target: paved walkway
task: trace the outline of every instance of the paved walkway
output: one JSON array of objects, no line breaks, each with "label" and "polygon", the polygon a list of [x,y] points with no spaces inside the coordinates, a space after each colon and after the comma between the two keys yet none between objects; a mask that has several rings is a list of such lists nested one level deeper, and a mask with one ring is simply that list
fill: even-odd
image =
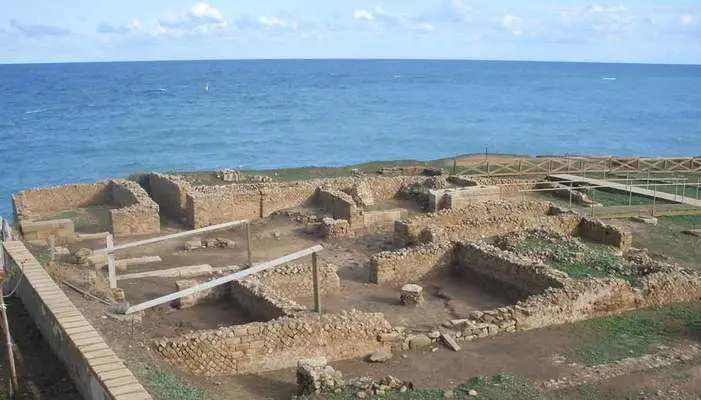
[{"label": "paved walkway", "polygon": [[624,184],[601,179],[597,179],[568,174],[552,174],[548,177],[553,180],[562,181],[579,182],[597,186],[610,187],[608,188],[619,190],[626,193],[630,191],[635,194],[651,198],[654,197],[665,200],[690,205],[690,206],[701,207],[701,200],[695,199],[691,197],[672,194],[659,191],[655,191],[634,186],[629,186]]},{"label": "paved walkway", "polygon": [[22,275],[18,292],[25,307],[48,342],[71,373],[71,377],[83,396],[90,399],[131,400],[153,400],[132,373],[109,347],[100,335],[73,304],[34,257],[20,241],[6,241],[2,243],[10,258],[20,267]]}]

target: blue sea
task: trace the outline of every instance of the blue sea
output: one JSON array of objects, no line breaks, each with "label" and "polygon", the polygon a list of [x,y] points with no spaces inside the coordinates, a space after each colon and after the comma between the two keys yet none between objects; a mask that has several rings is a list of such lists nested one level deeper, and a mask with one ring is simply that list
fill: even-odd
[{"label": "blue sea", "polygon": [[335,60],[262,60],[258,61],[194,61],[0,65],[0,214],[10,216],[9,193],[25,188],[129,175],[136,172],[233,168],[264,168],[309,165],[332,166],[382,159],[431,159],[472,152],[543,154],[701,155],[701,66],[469,61]]}]

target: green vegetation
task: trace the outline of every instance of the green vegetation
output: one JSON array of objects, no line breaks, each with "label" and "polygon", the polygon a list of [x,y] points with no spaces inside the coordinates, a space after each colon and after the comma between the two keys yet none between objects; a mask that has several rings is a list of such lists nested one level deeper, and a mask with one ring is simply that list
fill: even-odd
[{"label": "green vegetation", "polygon": [[648,205],[652,206],[653,202],[658,205],[669,204],[675,204],[677,203],[657,198],[654,202],[652,198],[634,194],[630,198],[628,193],[611,189],[596,188],[588,190],[588,194],[592,200],[605,206],[630,205],[638,206],[641,205]]},{"label": "green vegetation", "polygon": [[593,365],[613,362],[624,358],[641,356],[655,350],[656,346],[663,345],[688,335],[701,333],[701,303],[694,303],[655,308],[633,312],[624,315],[599,318],[587,321],[573,326],[573,333],[581,340],[573,350],[572,356],[577,360],[587,365]]},{"label": "green vegetation", "polygon": [[205,396],[203,392],[170,372],[158,370],[148,372],[146,379],[146,387],[155,400],[171,400],[175,399],[184,400],[205,400]]},{"label": "green vegetation", "polygon": [[546,234],[542,232],[532,231],[525,234],[517,244],[516,251],[539,255],[543,255],[549,260],[547,264],[556,269],[563,271],[573,278],[594,277],[614,277],[624,279],[631,282],[636,278],[632,272],[614,252],[614,247],[599,244],[582,242],[578,240],[557,234]]}]

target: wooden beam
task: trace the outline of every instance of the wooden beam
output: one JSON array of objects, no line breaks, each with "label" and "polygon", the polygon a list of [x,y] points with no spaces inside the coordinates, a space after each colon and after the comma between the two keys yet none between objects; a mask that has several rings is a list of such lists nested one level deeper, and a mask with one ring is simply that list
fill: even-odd
[{"label": "wooden beam", "polygon": [[250,222],[246,224],[246,233],[247,257],[248,265],[249,267],[253,265],[252,260],[251,233],[251,229]]},{"label": "wooden beam", "polygon": [[199,285],[176,292],[129,307],[124,313],[127,314],[145,310],[183,297],[230,282],[244,278],[248,276],[274,267],[314,253],[323,250],[322,245],[316,245],[309,248],[269,261],[254,266],[245,270],[241,271],[203,283]]},{"label": "wooden beam", "polygon": [[113,250],[113,239],[112,234],[109,234],[105,237],[106,241],[106,248],[109,252],[107,254],[108,274],[108,278],[110,289],[117,289],[116,269],[116,265],[115,256]]},{"label": "wooden beam", "polygon": [[312,262],[313,284],[314,306],[314,311],[321,314],[321,303],[320,290],[318,269],[317,256],[316,252],[312,254]]},{"label": "wooden beam", "polygon": [[187,278],[196,276],[211,275],[215,272],[209,263],[200,265],[185,266],[166,269],[119,275],[117,278],[118,281],[135,279],[159,277],[164,278]]},{"label": "wooden beam", "polygon": [[94,250],[94,254],[109,253],[130,248],[159,242],[173,239],[186,237],[202,233],[240,225],[249,223],[249,220],[238,220],[221,224],[213,225],[201,228],[153,238],[138,241],[115,246],[111,249],[100,249]]}]

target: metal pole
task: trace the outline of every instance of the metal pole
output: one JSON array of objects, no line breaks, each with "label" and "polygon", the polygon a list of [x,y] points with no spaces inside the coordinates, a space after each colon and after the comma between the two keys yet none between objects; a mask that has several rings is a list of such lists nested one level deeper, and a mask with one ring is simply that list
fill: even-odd
[{"label": "metal pole", "polygon": [[249,221],[246,225],[246,234],[247,240],[246,238],[247,249],[247,253],[248,265],[250,268],[253,264],[252,263],[252,257],[251,238],[251,234],[250,223]]},{"label": "metal pole", "polygon": [[[592,200],[594,204],[595,202],[596,188],[593,188],[593,193]],[[595,208],[593,203],[591,206],[592,211],[591,215],[594,216]]]},{"label": "metal pole", "polygon": [[629,191],[629,206],[633,205],[632,204],[632,182],[630,179],[630,172],[628,172],[627,175],[627,180]]},{"label": "metal pole", "polygon": [[648,170],[647,176],[646,189],[649,190],[650,180],[650,170]]},{"label": "metal pole", "polygon": [[674,181],[675,195],[674,200],[677,201],[678,189],[678,180],[674,179],[674,175],[673,177]]},{"label": "metal pole", "polygon": [[452,174],[455,175],[456,173],[456,159],[454,159],[453,162],[453,169]]},{"label": "metal pole", "polygon": [[655,215],[656,196],[656,194],[657,188],[656,190],[657,185],[655,182],[654,187],[653,197],[652,212],[652,217],[656,216]]},{"label": "metal pole", "polygon": [[686,185],[686,181],[685,179],[682,183],[682,187],[681,202],[684,202],[685,200]]},{"label": "metal pole", "polygon": [[317,254],[315,251],[312,255],[312,265],[313,283],[314,305],[314,309],[316,313],[321,313],[321,300],[319,286],[318,265],[317,258]]},{"label": "metal pole", "polygon": [[573,188],[572,187],[572,183],[570,183],[569,190],[569,207],[571,210],[572,206],[572,192]]},{"label": "metal pole", "polygon": [[701,178],[697,177],[696,194],[696,198],[698,201],[699,197],[699,189],[700,179]]}]

